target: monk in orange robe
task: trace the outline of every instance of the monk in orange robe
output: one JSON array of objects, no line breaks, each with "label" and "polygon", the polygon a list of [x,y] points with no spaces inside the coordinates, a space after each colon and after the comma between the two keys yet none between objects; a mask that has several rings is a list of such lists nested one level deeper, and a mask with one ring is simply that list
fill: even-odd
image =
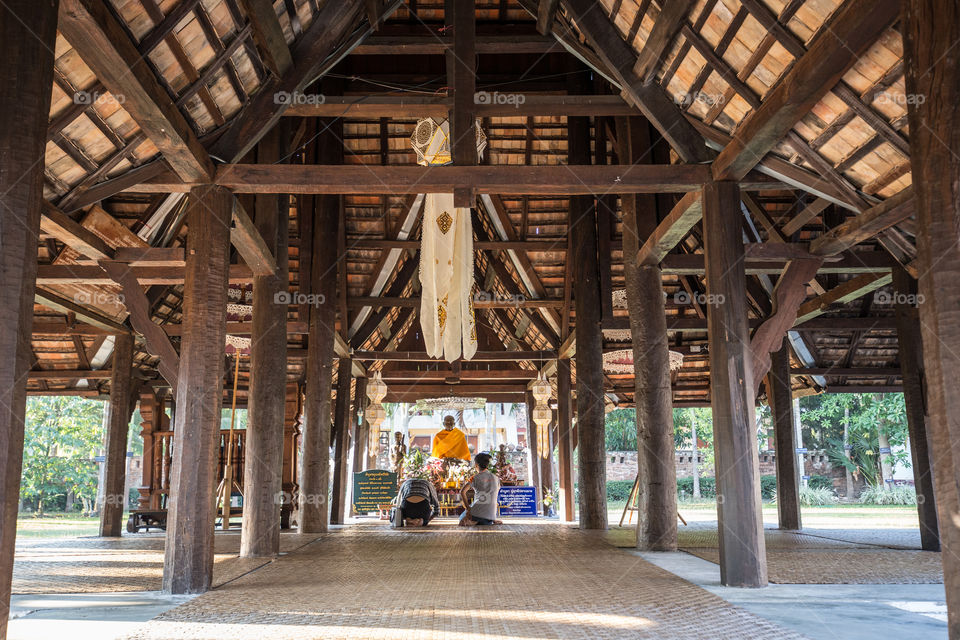
[{"label": "monk in orange robe", "polygon": [[454,420],[453,416],[446,416],[443,421],[444,429],[436,434],[433,439],[431,455],[437,458],[458,458],[467,461],[471,460],[471,455],[468,446],[465,434],[460,430],[454,427]]}]

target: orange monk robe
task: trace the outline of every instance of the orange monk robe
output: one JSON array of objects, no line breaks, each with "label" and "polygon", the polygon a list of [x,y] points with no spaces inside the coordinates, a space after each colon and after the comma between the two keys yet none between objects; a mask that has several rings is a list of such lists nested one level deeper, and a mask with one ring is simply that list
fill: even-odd
[{"label": "orange monk robe", "polygon": [[456,427],[448,431],[444,429],[439,432],[434,436],[433,441],[431,455],[438,458],[457,458],[470,461],[470,453],[465,434]]}]

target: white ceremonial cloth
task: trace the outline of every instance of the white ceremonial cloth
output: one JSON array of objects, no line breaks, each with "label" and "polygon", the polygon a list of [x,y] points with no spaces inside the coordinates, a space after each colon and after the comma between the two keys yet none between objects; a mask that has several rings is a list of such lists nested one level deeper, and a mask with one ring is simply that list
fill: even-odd
[{"label": "white ceremonial cloth", "polygon": [[420,320],[427,354],[433,357],[442,357],[451,363],[461,357],[470,360],[477,351],[476,325],[472,301],[474,280],[473,233],[469,208],[454,208],[453,194],[426,194],[425,199],[420,260],[421,301]]}]

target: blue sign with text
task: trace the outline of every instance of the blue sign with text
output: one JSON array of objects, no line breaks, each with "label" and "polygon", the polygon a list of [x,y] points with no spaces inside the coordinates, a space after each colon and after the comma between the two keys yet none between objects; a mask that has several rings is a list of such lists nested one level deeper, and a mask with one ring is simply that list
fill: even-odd
[{"label": "blue sign with text", "polygon": [[537,516],[537,500],[536,487],[532,486],[502,486],[499,491],[498,500],[500,515],[505,516],[522,516],[533,517]]}]

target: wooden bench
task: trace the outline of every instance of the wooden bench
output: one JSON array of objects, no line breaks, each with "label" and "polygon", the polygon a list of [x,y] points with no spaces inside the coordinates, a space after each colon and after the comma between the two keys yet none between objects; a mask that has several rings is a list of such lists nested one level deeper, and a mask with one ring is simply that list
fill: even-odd
[{"label": "wooden bench", "polygon": [[148,532],[151,527],[162,530],[166,530],[167,512],[164,508],[164,510],[134,510],[130,512],[126,526],[126,530],[130,533],[138,533],[142,527]]}]

